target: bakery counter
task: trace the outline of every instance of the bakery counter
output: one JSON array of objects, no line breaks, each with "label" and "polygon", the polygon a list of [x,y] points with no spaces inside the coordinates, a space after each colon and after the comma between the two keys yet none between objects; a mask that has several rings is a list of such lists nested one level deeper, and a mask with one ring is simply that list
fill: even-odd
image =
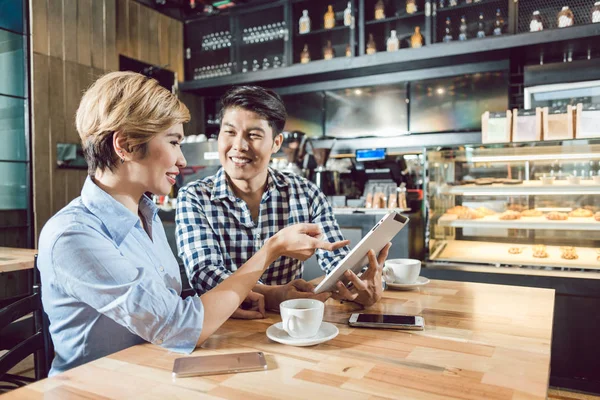
[{"label": "bakery counter", "polygon": [[[528,274],[534,270],[570,272],[589,272],[589,274],[580,274],[581,277],[600,279],[600,253],[593,248],[562,246],[530,245],[519,243],[500,243],[458,240],[447,240],[436,244],[436,251],[430,255],[430,260],[441,262],[451,262],[498,266],[509,266],[513,270],[523,266],[521,273]],[[498,268],[502,270],[507,268]]]},{"label": "bakery counter", "polygon": [[568,217],[566,213],[555,213],[565,219],[550,219],[546,216],[537,216],[531,217],[514,214],[503,214],[489,215],[474,219],[461,219],[459,215],[446,214],[442,215],[437,221],[438,225],[443,226],[459,228],[493,228],[516,229],[540,229],[563,230],[577,230],[600,231],[600,222],[593,217]]}]

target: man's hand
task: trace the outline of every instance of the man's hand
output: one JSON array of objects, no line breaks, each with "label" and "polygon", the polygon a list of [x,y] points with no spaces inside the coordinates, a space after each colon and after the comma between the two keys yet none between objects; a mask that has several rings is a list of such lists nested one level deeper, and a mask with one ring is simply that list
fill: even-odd
[{"label": "man's hand", "polygon": [[308,224],[304,223],[289,226],[279,231],[269,240],[273,240],[280,256],[285,256],[297,259],[301,261],[305,261],[313,255],[317,249],[321,249],[333,251],[351,243],[347,240],[331,243],[325,240],[321,240],[322,234],[320,227],[316,224]]},{"label": "man's hand", "polygon": [[261,319],[265,318],[265,298],[263,294],[252,291],[250,291],[248,295],[237,310],[232,314],[231,318],[240,319]]},{"label": "man's hand", "polygon": [[375,253],[372,249],[368,251],[369,266],[367,270],[362,274],[360,278],[350,270],[345,271],[345,277],[355,286],[350,290],[340,281],[336,282],[338,291],[333,297],[340,300],[348,300],[353,301],[367,307],[376,303],[382,296],[383,289],[382,286],[382,273],[383,265],[388,255],[392,243],[388,243],[375,258]]},{"label": "man's hand", "polygon": [[266,309],[271,310],[279,311],[279,306],[281,302],[292,299],[301,298],[308,298],[318,300],[324,302],[331,296],[332,292],[325,292],[318,294],[313,294],[314,286],[310,283],[302,279],[297,279],[287,284],[271,286],[267,285],[257,285],[254,290],[260,290],[264,295]]}]

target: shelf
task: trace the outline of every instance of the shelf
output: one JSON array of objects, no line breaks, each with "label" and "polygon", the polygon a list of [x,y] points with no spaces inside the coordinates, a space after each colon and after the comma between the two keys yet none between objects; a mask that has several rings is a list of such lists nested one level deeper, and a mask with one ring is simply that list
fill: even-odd
[{"label": "shelf", "polygon": [[[449,240],[440,245],[441,250],[436,251],[431,257],[432,260],[439,261],[473,263],[483,263],[495,265],[514,265],[555,268],[583,269],[600,270],[600,261],[596,260],[599,254],[594,248],[575,247],[579,258],[575,260],[561,259],[561,251],[559,246],[546,246],[549,257],[545,258],[536,258],[532,256],[532,245],[525,245],[518,243],[501,243]],[[511,254],[507,252],[510,247],[524,247],[522,254]]]},{"label": "shelf", "polygon": [[284,41],[284,38],[282,37],[278,38],[275,38],[267,40],[255,42],[242,42],[240,46],[243,47],[248,47],[260,45],[269,44],[274,43],[272,42]]},{"label": "shelf", "polygon": [[448,187],[442,189],[443,194],[478,196],[492,196],[496,195],[500,196],[523,195],[573,195],[600,194],[600,185],[594,183],[590,180],[584,180],[579,184],[570,184],[565,180],[557,180],[554,184],[548,185],[544,185],[538,181],[526,181],[522,184],[514,185],[501,184],[483,185],[478,185],[472,184]]},{"label": "shelf", "polygon": [[377,214],[386,214],[391,211],[394,211],[400,213],[407,213],[411,211],[411,208],[403,209],[398,208],[394,209],[387,209],[389,208],[381,209],[366,208],[344,207],[339,207],[337,208],[333,208],[334,214],[366,214],[370,215]]},{"label": "shelf", "polygon": [[443,214],[438,221],[438,225],[443,226],[459,228],[479,228],[483,229],[488,228],[513,229],[529,229],[536,230],[540,229],[563,230],[575,230],[600,231],[600,222],[591,217],[583,218],[569,217],[569,219],[562,221],[557,221],[549,220],[544,217],[522,217],[516,220],[500,220],[499,215],[487,216],[479,219],[469,220],[457,219],[456,215]]},{"label": "shelf", "polygon": [[479,2],[470,4],[462,4],[455,6],[449,7],[451,6],[447,6],[443,8],[436,7],[436,13],[441,13],[453,11],[462,9],[467,8],[475,8],[479,6],[495,3],[499,3],[501,2],[506,3],[502,0],[484,0]]},{"label": "shelf", "polygon": [[350,27],[348,26],[341,25],[339,26],[335,26],[334,28],[328,29],[322,28],[324,29],[313,30],[307,33],[302,34],[298,33],[295,33],[295,37],[303,37],[321,34],[327,32],[331,32],[345,30],[350,29]]},{"label": "shelf", "polygon": [[423,16],[426,14],[423,11],[412,14],[404,14],[397,16],[390,17],[383,19],[377,20],[373,20],[365,21],[365,25],[373,25],[396,21],[400,20],[413,18]]},{"label": "shelf", "polygon": [[396,52],[380,52],[372,55],[331,60],[326,63],[312,62],[308,64],[298,64],[282,68],[277,71],[272,70],[207,79],[202,81],[192,81],[182,82],[179,87],[183,91],[193,91],[211,88],[220,88],[238,84],[281,81],[282,83],[296,77],[306,80],[312,76],[327,81],[352,76],[362,75],[366,77],[393,71],[403,71],[408,65],[411,69],[422,68],[426,64],[427,68],[440,67],[446,67],[449,60],[459,56],[466,56],[481,57],[489,59],[487,53],[516,48],[520,48],[570,40],[595,37],[600,35],[600,24],[590,24],[545,31],[541,34],[537,32],[486,38],[486,40],[456,41],[449,43],[437,43],[415,49],[401,49]]}]

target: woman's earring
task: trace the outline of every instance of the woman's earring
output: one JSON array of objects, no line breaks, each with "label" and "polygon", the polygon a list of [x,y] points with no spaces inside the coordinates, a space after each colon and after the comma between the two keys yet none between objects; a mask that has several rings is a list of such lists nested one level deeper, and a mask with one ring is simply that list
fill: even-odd
[{"label": "woman's earring", "polygon": [[119,152],[121,164],[124,164],[125,160],[122,152]]}]

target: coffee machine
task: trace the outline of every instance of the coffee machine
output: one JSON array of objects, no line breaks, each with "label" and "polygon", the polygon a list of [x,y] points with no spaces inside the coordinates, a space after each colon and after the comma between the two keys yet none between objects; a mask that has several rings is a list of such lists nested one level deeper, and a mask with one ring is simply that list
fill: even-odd
[{"label": "coffee machine", "polygon": [[307,137],[306,134],[300,131],[292,131],[290,132],[286,131],[282,133],[283,135],[283,142],[281,148],[281,150],[285,156],[287,162],[283,168],[279,168],[283,171],[294,173],[298,175],[304,175],[300,165],[304,157]]},{"label": "coffee machine", "polygon": [[[311,177],[311,179],[321,190],[324,194],[329,196],[336,195],[339,190],[339,172],[328,170],[326,166],[328,160],[337,139],[322,138],[320,139],[308,139],[308,144],[310,144],[310,148],[313,156],[316,163],[316,167]],[[336,189],[336,183],[338,187]]]}]

